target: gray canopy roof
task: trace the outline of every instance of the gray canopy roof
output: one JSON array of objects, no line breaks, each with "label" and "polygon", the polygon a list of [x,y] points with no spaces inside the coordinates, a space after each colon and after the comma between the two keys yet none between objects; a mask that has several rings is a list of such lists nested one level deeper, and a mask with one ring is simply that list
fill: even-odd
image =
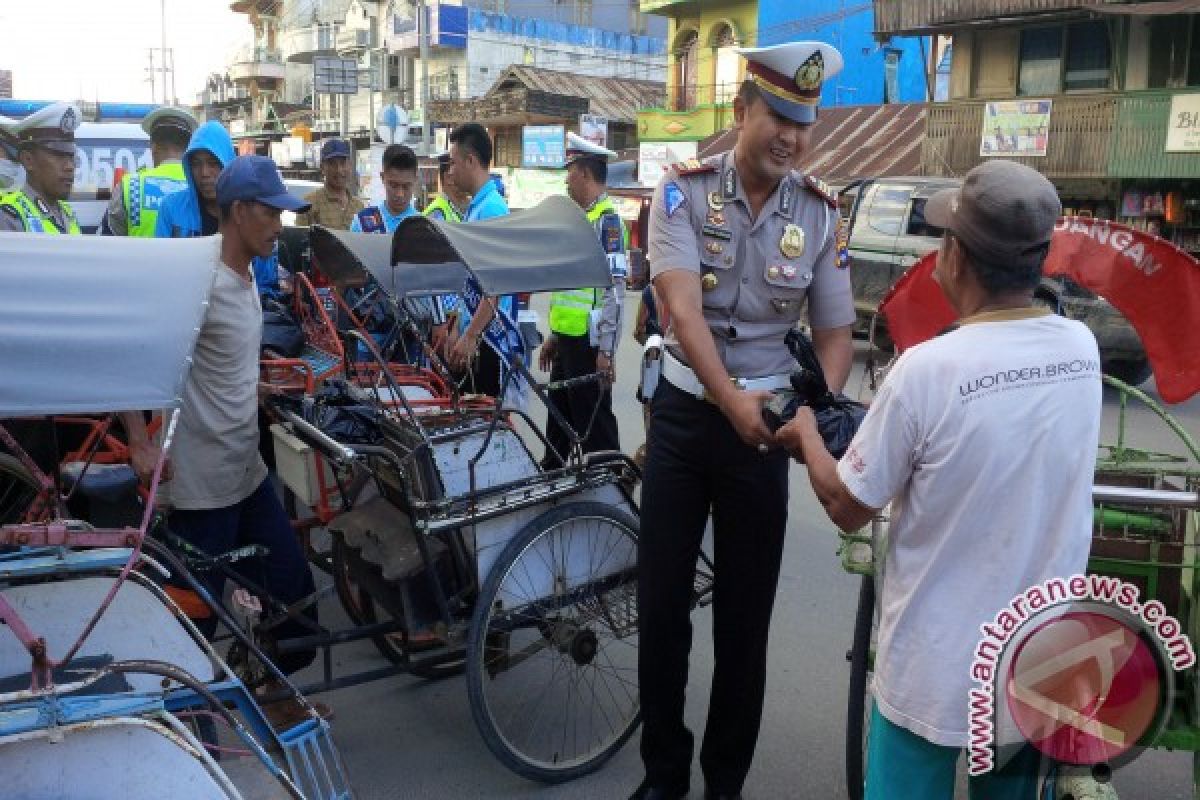
[{"label": "gray canopy roof", "polygon": [[0,417],[176,408],[219,260],[219,237],[168,240],[13,233],[0,233]]},{"label": "gray canopy roof", "polygon": [[567,197],[551,196],[534,207],[506,216],[468,224],[450,223],[414,215],[402,221],[390,241],[390,257],[381,245],[389,240],[378,235],[348,233],[314,226],[312,234],[313,254],[321,270],[336,280],[347,280],[358,270],[368,270],[386,290],[399,294],[435,294],[461,291],[467,273],[474,275],[486,295],[496,295],[608,286],[612,282],[608,266],[595,229],[577,205]]}]

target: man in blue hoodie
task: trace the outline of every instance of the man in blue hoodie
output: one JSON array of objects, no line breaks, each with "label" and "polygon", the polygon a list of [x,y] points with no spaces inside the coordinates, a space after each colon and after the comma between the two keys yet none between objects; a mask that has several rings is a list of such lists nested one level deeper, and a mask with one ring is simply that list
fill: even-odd
[{"label": "man in blue hoodie", "polygon": [[[187,188],[165,198],[159,211],[154,234],[156,238],[186,238],[216,234],[218,226],[217,180],[225,166],[235,158],[235,152],[230,135],[218,121],[207,121],[195,131],[183,156],[183,168],[187,181]],[[254,257],[252,264],[255,281],[260,295],[278,296],[281,291],[277,253],[273,252],[269,257]]]}]

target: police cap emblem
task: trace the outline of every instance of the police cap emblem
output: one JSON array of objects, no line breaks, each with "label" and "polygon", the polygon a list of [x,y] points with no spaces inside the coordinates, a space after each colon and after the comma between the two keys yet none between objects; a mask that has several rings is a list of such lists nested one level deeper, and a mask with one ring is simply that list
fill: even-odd
[{"label": "police cap emblem", "polygon": [[819,48],[807,58],[796,71],[794,79],[797,86],[802,90],[814,90],[819,88],[824,76],[824,58]]},{"label": "police cap emblem", "polygon": [[79,123],[78,115],[73,107],[68,107],[62,115],[59,125],[61,131],[65,134],[73,134],[78,127]]}]

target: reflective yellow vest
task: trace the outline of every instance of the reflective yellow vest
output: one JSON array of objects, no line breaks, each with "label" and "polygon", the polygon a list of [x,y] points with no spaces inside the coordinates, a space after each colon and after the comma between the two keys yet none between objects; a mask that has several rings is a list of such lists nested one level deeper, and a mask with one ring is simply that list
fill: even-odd
[{"label": "reflective yellow vest", "polygon": [[172,162],[141,170],[122,178],[123,203],[126,211],[127,235],[132,237],[153,238],[155,229],[158,210],[166,196],[187,186],[186,177],[182,163]]},{"label": "reflective yellow vest", "polygon": [[[23,191],[17,190],[0,196],[0,205],[14,209],[21,219],[27,232],[57,234],[63,233],[51,215],[42,211],[37,202],[32,199]],[[67,234],[78,235],[82,233],[71,206],[66,201],[59,201],[63,215],[68,224]]]},{"label": "reflective yellow vest", "polygon": [[[570,336],[580,336],[588,334],[589,313],[600,304],[603,289],[585,288],[552,293],[549,315],[549,325],[552,333]],[[587,218],[594,226],[605,213],[617,214],[616,208],[610,198],[604,197],[587,211]],[[622,225],[624,247],[628,248],[628,230]]]},{"label": "reflective yellow vest", "polygon": [[462,221],[462,215],[445,197],[439,194],[429,204],[422,212],[424,216],[429,217],[434,211],[440,211],[444,220],[457,223]]}]

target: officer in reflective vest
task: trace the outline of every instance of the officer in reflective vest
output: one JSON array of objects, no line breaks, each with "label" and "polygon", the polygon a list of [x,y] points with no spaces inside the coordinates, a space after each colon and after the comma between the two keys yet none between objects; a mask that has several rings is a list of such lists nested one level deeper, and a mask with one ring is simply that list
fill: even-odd
[{"label": "officer in reflective vest", "polygon": [[453,222],[461,222],[464,217],[464,210],[470,202],[470,197],[459,190],[457,186],[448,176],[450,161],[448,152],[444,152],[437,155],[440,191],[422,212],[425,217]]},{"label": "officer in reflective vest", "polygon": [[19,160],[25,171],[25,184],[23,188],[0,195],[0,231],[17,231],[54,234],[80,234],[81,230],[72,209],[67,202],[74,180],[75,148],[74,133],[81,120],[79,109],[70,103],[54,103],[11,125],[9,132],[17,141]]},{"label": "officer in reflective vest", "polygon": [[[6,120],[0,144],[5,152],[14,153],[24,175],[23,183],[0,194],[0,231],[77,235],[82,232],[67,201],[74,179],[75,148],[74,132],[81,118],[79,111],[73,104],[58,103],[46,107],[19,121]],[[43,471],[52,475],[57,468],[60,453],[79,447],[83,443],[68,426],[55,425],[48,419],[30,418],[6,421],[7,430]],[[38,265],[31,263],[28,267],[32,279]]]},{"label": "officer in reflective vest", "polygon": [[101,228],[103,234],[153,238],[159,206],[166,196],[186,187],[187,182],[182,163],[183,154],[198,124],[193,115],[183,109],[164,106],[153,111],[142,120],[142,127],[150,137],[153,166],[122,177],[118,191],[114,191]]},{"label": "officer in reflective vest", "polygon": [[[614,378],[613,358],[620,332],[620,314],[627,272],[627,233],[606,190],[608,164],[617,154],[573,133],[567,133],[567,193],[585,211],[596,230],[609,261],[613,285],[605,289],[585,288],[552,293],[549,315],[550,336],[540,350],[539,363],[543,370],[549,369],[551,381],[567,380],[595,372],[603,375],[603,382],[582,384],[549,392],[551,403],[582,439],[584,452],[620,450],[617,422],[611,408],[611,388]],[[548,469],[561,466],[570,446],[570,434],[550,415],[547,426],[548,449],[541,465]]]}]

